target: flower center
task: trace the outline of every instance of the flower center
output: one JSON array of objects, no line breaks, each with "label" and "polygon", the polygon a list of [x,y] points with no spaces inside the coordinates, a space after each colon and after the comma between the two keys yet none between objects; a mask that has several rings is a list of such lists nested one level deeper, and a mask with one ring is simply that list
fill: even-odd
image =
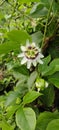
[{"label": "flower center", "polygon": [[25,56],[29,59],[34,59],[38,56],[39,52],[37,48],[34,46],[29,46],[25,52]]}]

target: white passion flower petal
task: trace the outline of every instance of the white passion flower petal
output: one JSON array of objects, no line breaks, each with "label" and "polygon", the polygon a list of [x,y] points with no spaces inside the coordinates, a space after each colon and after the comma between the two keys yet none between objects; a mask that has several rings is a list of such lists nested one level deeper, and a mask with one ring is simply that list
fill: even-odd
[{"label": "white passion flower petal", "polygon": [[37,63],[36,60],[36,59],[32,61],[34,62],[32,62],[35,67],[36,67]]},{"label": "white passion flower petal", "polygon": [[33,46],[35,47],[35,45],[36,47],[35,42],[33,42],[32,45]]},{"label": "white passion flower petal", "polygon": [[25,64],[27,62],[27,58],[25,57],[21,60],[21,64]]},{"label": "white passion flower petal", "polygon": [[24,53],[21,53],[17,56],[20,57],[24,57]]},{"label": "white passion flower petal", "polygon": [[30,69],[32,62],[33,61],[29,60],[27,62],[27,68]]},{"label": "white passion flower petal", "polygon": [[26,47],[25,46],[21,46],[21,49],[23,52],[26,51]]},{"label": "white passion flower petal", "polygon": [[38,48],[38,50],[41,54],[41,48]]},{"label": "white passion flower petal", "polygon": [[38,61],[38,63],[43,64],[43,62],[40,58]]},{"label": "white passion flower petal", "polygon": [[39,58],[43,58],[44,57],[43,54],[39,53]]}]

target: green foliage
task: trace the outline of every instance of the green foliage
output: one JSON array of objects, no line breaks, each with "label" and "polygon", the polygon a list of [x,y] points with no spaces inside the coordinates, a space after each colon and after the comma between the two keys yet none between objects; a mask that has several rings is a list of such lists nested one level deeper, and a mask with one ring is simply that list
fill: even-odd
[{"label": "green foliage", "polygon": [[6,107],[10,105],[11,104],[13,104],[19,95],[19,93],[15,92],[10,92],[7,97],[5,104]]},{"label": "green foliage", "polygon": [[[16,119],[17,127],[18,125],[20,129],[27,130],[34,130],[36,125],[36,119],[34,111],[33,112],[32,108],[27,107],[29,108],[26,108],[22,109],[24,108],[19,108],[19,109],[16,114]],[[31,126],[31,122],[32,120],[32,124]],[[26,125],[25,126],[25,124],[26,124]]]},{"label": "green foliage", "polygon": [[[6,0],[2,1],[2,0],[0,2],[0,128],[3,130],[54,130],[58,130],[59,128],[59,77],[59,26],[59,4],[58,0],[28,0]],[[35,52],[35,57],[27,57],[28,49],[31,51],[32,48]],[[28,60],[30,65],[31,62],[31,66],[28,70],[26,64]],[[19,57],[18,58],[19,52],[22,56],[24,64],[22,64],[21,56]],[[36,65],[38,56],[37,58],[38,52],[40,57],[39,59],[39,63],[37,64]],[[36,47],[33,46],[31,49],[31,45],[34,41]],[[45,56],[41,59],[41,53]],[[30,44],[28,48],[28,40]],[[39,53],[40,49],[41,47],[41,52],[40,51]],[[26,48],[23,47],[26,46]]]},{"label": "green foliage", "polygon": [[53,86],[49,86],[48,88],[43,91],[43,96],[42,94],[41,100],[46,107],[51,107],[53,104],[55,98],[55,94],[54,87]]},{"label": "green foliage", "polygon": [[[44,64],[39,66],[38,70],[39,69],[40,72],[41,70],[42,75],[45,76],[51,75],[54,74],[54,73],[59,71],[59,58],[57,58],[52,61],[51,62],[49,65],[46,65],[47,63],[47,61],[45,65],[45,61],[44,60]],[[49,59],[44,59],[47,60]],[[47,56],[47,58],[48,58],[48,57]],[[48,60],[48,62],[49,62],[49,61]]]},{"label": "green foliage", "polygon": [[23,98],[23,103],[25,104],[33,102],[33,101],[41,95],[42,94],[35,91],[31,91],[27,93]]},{"label": "green foliage", "polygon": [[32,2],[39,2],[39,0],[27,0],[29,1],[25,0],[21,0],[23,1],[17,0],[21,3],[20,4]]},{"label": "green foliage", "polygon": [[56,129],[58,130],[59,128],[59,119],[55,119],[49,123],[46,130],[51,130],[49,129],[53,130],[57,130]]},{"label": "green foliage", "polygon": [[48,10],[44,5],[43,3],[38,3],[40,4],[35,5],[35,7],[33,7],[32,11],[31,9],[31,16],[35,18],[38,18],[39,16],[43,16],[43,17],[47,15],[48,11]]},{"label": "green foliage", "polygon": [[59,72],[56,73],[51,76],[49,76],[48,80],[54,85],[58,88],[59,88]]},{"label": "green foliage", "polygon": [[28,83],[27,81],[28,87],[28,89],[31,89],[32,88],[37,76],[37,72],[35,70],[34,73],[33,71],[28,79]]},{"label": "green foliage", "polygon": [[26,67],[27,66],[22,65],[21,67],[18,63],[18,65],[16,64],[13,68],[13,69],[15,72],[19,72],[21,74],[29,76],[29,72]]},{"label": "green foliage", "polygon": [[17,42],[21,43],[25,43],[27,39],[30,39],[30,37],[27,33],[26,31],[20,30],[14,30],[12,31],[7,34],[9,39],[12,41],[16,42],[17,44]]},{"label": "green foliage", "polygon": [[[58,58],[59,56],[59,36],[58,36],[53,40],[52,45],[50,42],[50,45],[48,49],[48,51],[51,55],[52,58]],[[52,50],[53,50],[53,51],[52,52]]]},{"label": "green foliage", "polygon": [[47,130],[45,129],[50,127],[48,127],[51,122],[55,120],[54,119],[56,120],[59,119],[59,113],[57,112],[53,113],[49,112],[44,112],[40,114],[37,121],[37,130]]},{"label": "green foliage", "polygon": [[43,35],[41,31],[37,31],[39,32],[36,32],[31,35],[32,39],[32,41],[38,44],[42,42]]},{"label": "green foliage", "polygon": [[12,130],[14,129],[10,126],[12,125],[10,125],[4,120],[5,121],[2,121],[0,126],[2,129],[3,130],[7,130],[5,129]]},{"label": "green foliage", "polygon": [[3,54],[11,52],[9,51],[15,51],[13,52],[18,51],[18,53],[20,49],[20,45],[26,42],[27,39],[31,39],[29,35],[24,31],[20,30],[22,31],[16,30],[12,30],[14,31],[8,32],[7,36],[9,37],[7,38],[11,40],[9,41],[8,41],[5,43],[0,45],[0,54]]}]

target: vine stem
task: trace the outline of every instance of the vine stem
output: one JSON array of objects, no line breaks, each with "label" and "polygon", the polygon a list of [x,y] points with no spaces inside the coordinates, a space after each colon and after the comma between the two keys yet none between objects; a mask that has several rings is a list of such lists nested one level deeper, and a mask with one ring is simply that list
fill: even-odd
[{"label": "vine stem", "polygon": [[45,27],[44,34],[42,42],[41,49],[43,47],[46,35],[48,23],[49,16],[52,8],[53,2],[53,0],[52,1],[47,15],[47,18]]}]

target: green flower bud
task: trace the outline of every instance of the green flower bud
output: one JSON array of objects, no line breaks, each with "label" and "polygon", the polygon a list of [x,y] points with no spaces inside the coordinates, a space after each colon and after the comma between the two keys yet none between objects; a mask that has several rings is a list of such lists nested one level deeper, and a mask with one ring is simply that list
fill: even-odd
[{"label": "green flower bud", "polygon": [[48,83],[43,79],[41,78],[37,78],[36,83],[35,81],[36,87],[37,89],[38,87],[38,91],[43,90],[44,90],[45,87],[48,87]]}]

